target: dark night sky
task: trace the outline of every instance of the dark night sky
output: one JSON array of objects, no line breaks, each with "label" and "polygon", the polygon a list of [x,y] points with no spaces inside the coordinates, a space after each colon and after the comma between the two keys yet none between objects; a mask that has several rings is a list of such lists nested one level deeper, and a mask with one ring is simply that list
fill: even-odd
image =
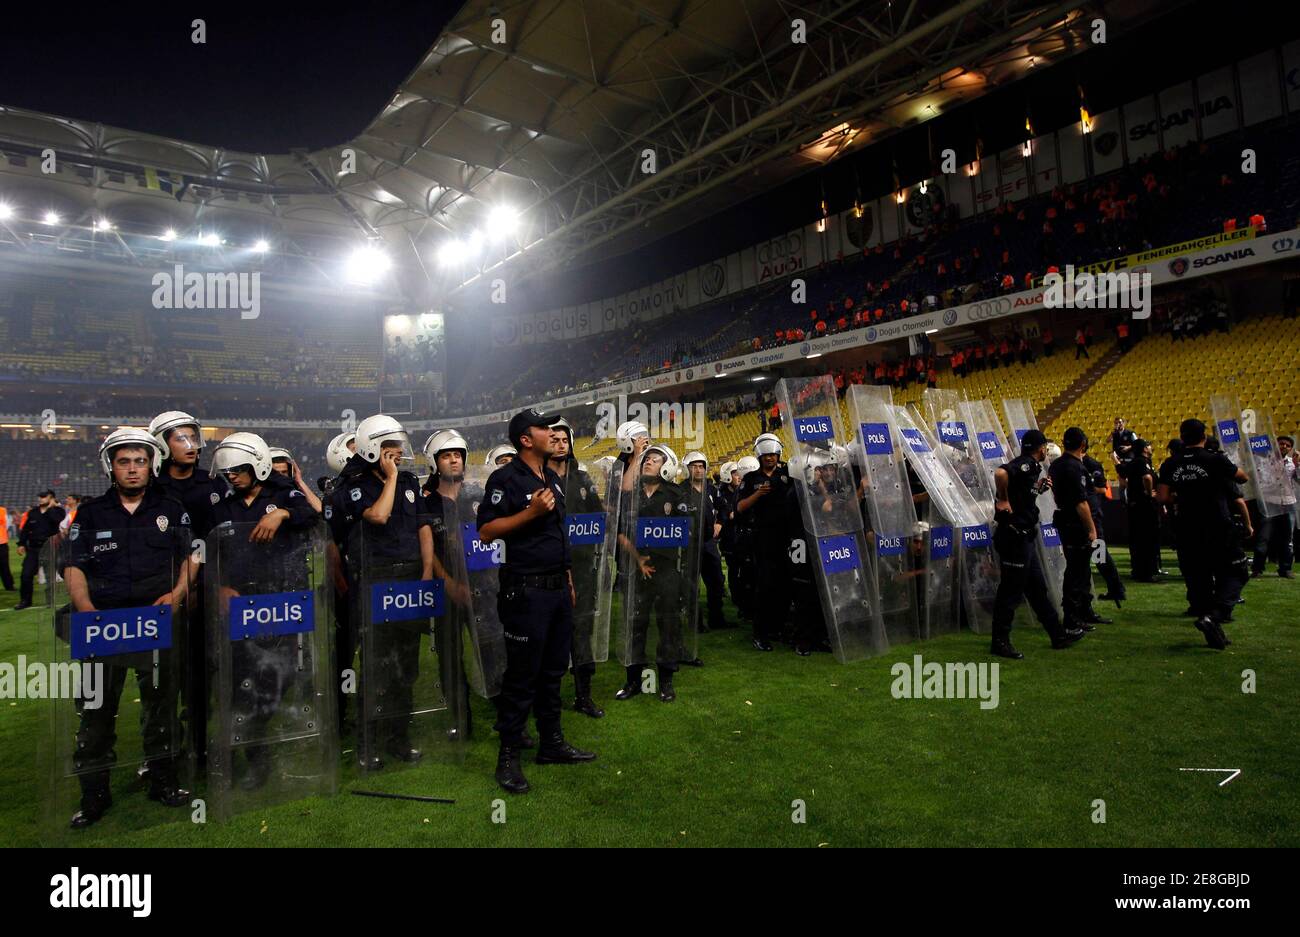
[{"label": "dark night sky", "polygon": [[[57,3],[21,12],[9,3],[0,32],[0,103],[208,144],[256,152],[285,152],[292,147],[313,148],[342,142],[360,131],[375,116],[428,49],[460,3],[370,1],[306,6],[272,3],[175,5],[101,2],[78,9]],[[192,44],[190,23],[197,17],[207,20],[207,44]]]}]

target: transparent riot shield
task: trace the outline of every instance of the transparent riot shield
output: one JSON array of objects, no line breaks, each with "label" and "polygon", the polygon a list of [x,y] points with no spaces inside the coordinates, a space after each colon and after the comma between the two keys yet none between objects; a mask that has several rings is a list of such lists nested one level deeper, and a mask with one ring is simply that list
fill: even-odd
[{"label": "transparent riot shield", "polygon": [[676,474],[666,481],[659,472],[643,471],[644,455],[628,463],[623,472],[616,475],[619,498],[618,521],[618,588],[620,600],[613,637],[617,658],[626,668],[640,667],[671,671],[697,656],[696,610],[698,602],[704,492],[696,492],[684,475]]},{"label": "transparent riot shield", "polygon": [[[813,378],[790,378],[779,381],[775,389],[778,402],[789,418],[794,445],[788,460],[810,549],[815,548],[815,575],[834,654],[843,663],[885,653],[889,646],[875,572],[846,446],[853,436],[842,425],[840,408],[832,377],[824,375]],[[897,640],[910,640],[906,616],[902,616]]]},{"label": "transparent riot shield", "polygon": [[506,665],[504,630],[498,615],[499,570],[506,560],[506,543],[499,540],[490,545],[483,544],[478,537],[477,513],[485,493],[487,480],[498,466],[469,466],[458,490],[445,492],[449,502],[445,510],[448,521],[447,571],[452,581],[449,591],[450,613],[461,632],[467,655],[467,672],[470,685],[479,696],[490,698],[499,694]]},{"label": "transparent riot shield", "polygon": [[426,557],[423,536],[401,534],[359,519],[352,528],[348,559],[356,567],[352,614],[359,633],[360,657],[357,758],[364,769],[391,769],[425,760],[456,760],[463,756],[466,720],[461,632],[447,612],[448,583],[436,575],[435,555],[431,547]]},{"label": "transparent riot shield", "polygon": [[[1209,404],[1213,424],[1206,432],[1217,435],[1223,451],[1234,464],[1244,468],[1251,464],[1251,456],[1244,444],[1243,421],[1243,413],[1237,395],[1210,395]],[[1256,496],[1254,479],[1252,478],[1242,487],[1247,500]]]},{"label": "transparent riot shield", "polygon": [[1293,512],[1296,502],[1294,487],[1277,446],[1271,411],[1252,407],[1250,425],[1243,425],[1247,444],[1244,450],[1249,456],[1249,462],[1243,467],[1251,477],[1260,514],[1267,519]]},{"label": "transparent riot shield", "polygon": [[[180,683],[188,600],[175,602],[193,580],[188,528],[167,525],[167,517],[148,529],[95,529],[73,523],[65,539],[54,538],[45,545],[42,557],[52,623],[42,630],[40,655],[47,668],[49,720],[39,743],[39,759],[45,776],[42,840],[50,845],[69,845],[167,823],[190,821],[189,809],[170,808],[154,801],[154,785],[166,780],[192,792],[192,765],[183,752],[185,733],[181,718]],[[70,829],[70,820],[81,804],[95,802],[112,804],[90,831]]]},{"label": "transparent riot shield", "polygon": [[[1055,606],[1061,613],[1066,560],[1059,533],[1053,521],[1056,509],[1055,497],[1049,488],[1038,494],[1036,501],[1039,513],[1039,527],[1037,539],[1037,548],[1043,573]],[[1039,429],[1035,414],[1029,399],[1003,399],[1002,403],[1007,425],[1011,428],[1011,434],[1018,452],[1025,433],[1032,429]],[[1045,473],[1051,462],[1046,461],[1043,467]]]},{"label": "transparent riot shield", "polygon": [[[622,462],[616,462],[610,471],[594,465],[584,465],[571,458],[564,480],[567,536],[569,540],[575,596],[572,664],[576,667],[608,660],[612,596],[614,591],[616,534],[614,519],[606,506],[611,483],[621,481]],[[616,511],[617,500],[610,506]]]},{"label": "transparent riot shield", "polygon": [[863,490],[872,527],[871,538],[875,545],[874,562],[882,622],[891,646],[920,638],[918,615],[919,596],[914,580],[925,558],[924,551],[914,551],[911,543],[917,519],[903,451],[909,440],[899,435],[893,419],[892,391],[889,387],[849,385],[847,398],[850,415],[859,435],[859,445],[853,448],[863,476]]},{"label": "transparent riot shield", "polygon": [[270,543],[253,543],[254,524],[225,524],[214,529],[206,540],[207,650],[214,705],[209,708],[207,801],[217,819],[277,803],[336,793],[338,782],[335,667],[333,656],[333,587],[326,565],[324,529],[318,525],[293,531],[284,526]]}]

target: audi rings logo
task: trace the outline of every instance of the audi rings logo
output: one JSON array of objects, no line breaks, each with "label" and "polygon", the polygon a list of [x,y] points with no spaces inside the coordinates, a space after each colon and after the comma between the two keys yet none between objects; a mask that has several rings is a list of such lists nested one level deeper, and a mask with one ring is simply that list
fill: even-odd
[{"label": "audi rings logo", "polygon": [[1187,271],[1189,267],[1187,259],[1183,257],[1179,257],[1169,262],[1168,267],[1170,273],[1177,277],[1182,277]]},{"label": "audi rings logo", "polygon": [[869,327],[866,331],[866,338],[868,342],[874,342],[877,337],[877,331],[875,327]]},{"label": "audi rings logo", "polygon": [[943,321],[946,326],[951,326],[957,323],[958,317],[958,313],[956,309],[947,309],[943,315]]},{"label": "audi rings logo", "polygon": [[1013,305],[1011,300],[1007,298],[998,298],[972,303],[967,308],[967,319],[976,321],[996,318],[1011,312]]},{"label": "audi rings logo", "polygon": [[792,232],[782,237],[776,238],[757,247],[757,259],[760,264],[767,264],[780,259],[798,255],[802,250],[802,234],[798,232]]}]

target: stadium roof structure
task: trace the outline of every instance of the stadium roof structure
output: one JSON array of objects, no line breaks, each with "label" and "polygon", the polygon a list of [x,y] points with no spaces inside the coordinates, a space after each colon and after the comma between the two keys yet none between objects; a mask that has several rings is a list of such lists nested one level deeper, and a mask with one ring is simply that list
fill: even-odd
[{"label": "stadium roof structure", "polygon": [[[1087,49],[1094,16],[1117,33],[1159,13],[1155,0],[1092,4],[1043,0],[831,0],[802,4],[764,0],[468,0],[372,123],[354,139],[321,150],[257,155],[201,146],[84,121],[0,107],[0,176],[7,199],[59,210],[66,230],[91,228],[97,213],[112,215],[115,236],[219,229],[231,238],[272,238],[285,249],[311,258],[342,238],[382,238],[404,271],[402,289],[413,301],[427,303],[509,266],[512,280],[625,253],[1022,76],[1029,70]],[[500,205],[518,214],[520,228],[509,240],[487,239],[477,259],[441,268],[433,257],[442,243],[488,232],[490,213]],[[42,173],[42,151],[55,150],[58,172]],[[22,238],[0,219],[0,241]],[[792,42],[795,19],[803,20],[805,42]],[[654,152],[656,172],[644,172],[646,149]]]}]

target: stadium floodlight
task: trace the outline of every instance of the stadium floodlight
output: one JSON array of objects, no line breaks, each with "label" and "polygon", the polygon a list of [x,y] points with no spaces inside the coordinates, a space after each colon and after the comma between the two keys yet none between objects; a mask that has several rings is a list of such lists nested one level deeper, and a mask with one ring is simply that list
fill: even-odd
[{"label": "stadium floodlight", "polygon": [[445,266],[453,266],[464,261],[466,254],[466,248],[464,243],[458,239],[453,239],[443,243],[438,250],[438,262]]},{"label": "stadium floodlight", "polygon": [[269,251],[270,247],[269,243],[264,239],[260,239],[255,242],[252,248],[253,251],[257,253],[265,253]]},{"label": "stadium floodlight", "polygon": [[159,239],[166,242],[170,242],[176,240],[177,234],[175,230],[171,228],[167,228],[163,234],[159,236]]},{"label": "stadium floodlight", "polygon": [[491,209],[488,216],[488,232],[493,239],[500,239],[512,236],[516,233],[519,225],[519,215],[512,209],[502,204]]},{"label": "stadium floodlight", "polygon": [[347,279],[355,283],[365,284],[372,283],[391,267],[391,260],[385,252],[376,246],[368,244],[355,250],[348,259],[345,268]]},{"label": "stadium floodlight", "polygon": [[0,202],[0,221],[7,220],[11,218],[13,214],[13,210],[11,206]]},{"label": "stadium floodlight", "polygon": [[57,225],[60,221],[60,217],[58,213],[52,210],[46,212],[43,219],[45,224],[50,225]]},{"label": "stadium floodlight", "polygon": [[209,233],[207,234],[201,235],[198,241],[202,246],[212,247],[219,246],[221,242],[220,237],[214,233]]}]

